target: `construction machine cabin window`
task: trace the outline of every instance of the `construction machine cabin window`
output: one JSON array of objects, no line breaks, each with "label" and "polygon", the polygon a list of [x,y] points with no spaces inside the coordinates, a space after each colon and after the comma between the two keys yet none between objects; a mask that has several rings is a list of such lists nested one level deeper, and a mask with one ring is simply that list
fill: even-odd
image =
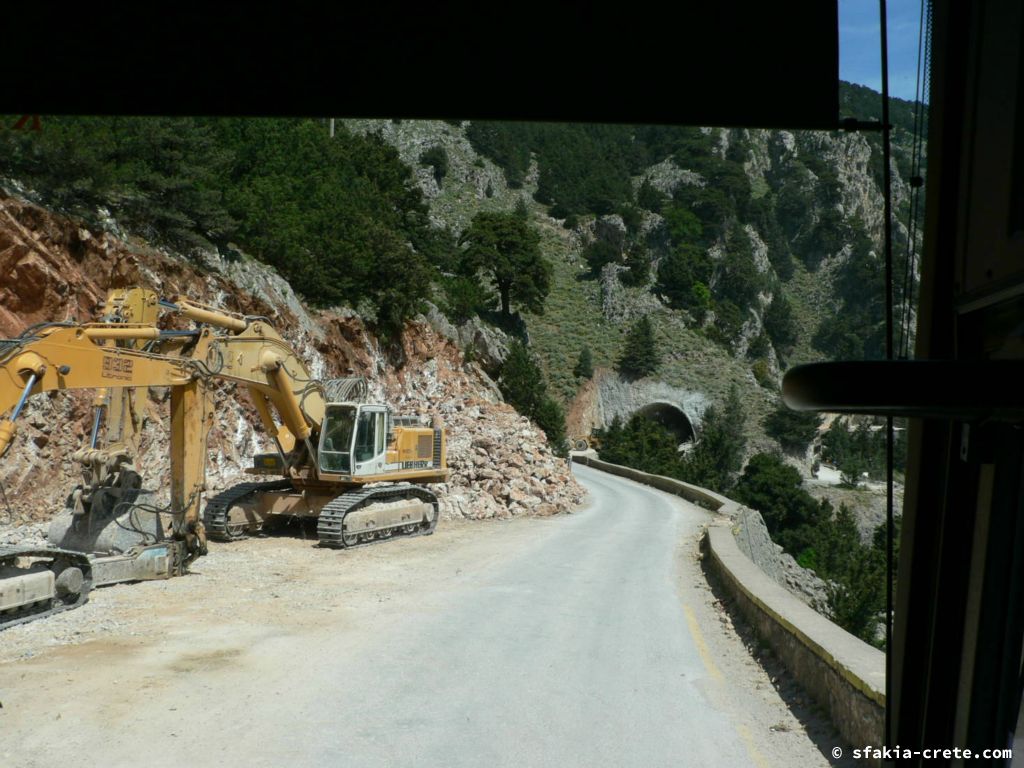
[{"label": "construction machine cabin window", "polygon": [[320,469],[325,472],[351,472],[351,456],[355,418],[355,407],[347,405],[332,405],[327,407],[322,434],[323,434],[320,450]]},{"label": "construction machine cabin window", "polygon": [[359,413],[355,447],[355,462],[360,463],[369,461],[376,455],[375,448],[375,437],[378,430],[378,415],[382,418],[383,414],[364,410]]},{"label": "construction machine cabin window", "polygon": [[375,413],[376,419],[376,424],[375,426],[376,432],[375,455],[378,456],[384,452],[386,432],[385,423],[385,413],[381,412]]}]

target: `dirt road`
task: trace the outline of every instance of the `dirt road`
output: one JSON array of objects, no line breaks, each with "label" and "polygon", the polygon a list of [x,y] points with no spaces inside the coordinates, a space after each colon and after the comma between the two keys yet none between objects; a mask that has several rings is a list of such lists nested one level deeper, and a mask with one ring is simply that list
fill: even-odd
[{"label": "dirt road", "polygon": [[577,474],[591,493],[591,505],[571,516],[484,523],[442,523],[435,535],[343,552],[321,550],[302,538],[274,537],[216,546],[188,578],[100,589],[83,609],[0,633],[0,766],[491,766],[812,766],[829,764],[740,641],[708,588],[697,560],[697,535],[708,513],[655,490],[580,467]]}]

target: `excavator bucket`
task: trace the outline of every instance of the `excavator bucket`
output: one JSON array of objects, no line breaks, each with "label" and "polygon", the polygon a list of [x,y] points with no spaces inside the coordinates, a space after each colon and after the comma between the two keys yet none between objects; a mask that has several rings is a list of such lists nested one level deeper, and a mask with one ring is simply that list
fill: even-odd
[{"label": "excavator bucket", "polygon": [[76,457],[86,468],[91,482],[77,487],[69,496],[64,510],[53,519],[47,536],[51,545],[65,549],[91,553],[120,554],[141,546],[157,543],[167,538],[171,518],[154,504],[156,493],[142,488],[141,477],[127,461],[127,454],[87,449],[76,453]]},{"label": "excavator bucket", "polygon": [[59,548],[83,552],[109,554],[120,554],[139,546],[156,543],[167,538],[166,531],[170,516],[148,509],[147,498],[151,501],[154,494],[148,491],[137,490],[121,495],[117,495],[102,491],[96,495],[90,509],[84,513],[76,513],[75,507],[67,507],[52,520],[47,536],[49,543]]}]

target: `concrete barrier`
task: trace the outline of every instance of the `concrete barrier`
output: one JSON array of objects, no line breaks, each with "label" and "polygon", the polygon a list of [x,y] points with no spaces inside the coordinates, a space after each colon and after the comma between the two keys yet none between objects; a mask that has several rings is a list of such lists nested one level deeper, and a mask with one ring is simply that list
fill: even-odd
[{"label": "concrete barrier", "polygon": [[678,496],[709,510],[729,515],[740,505],[726,497],[703,488],[664,476],[650,474],[632,468],[603,461],[583,453],[572,453],[573,461],[599,469],[605,472],[637,481]]},{"label": "concrete barrier", "polygon": [[[884,738],[885,697],[885,655],[817,613],[768,577],[739,549],[727,521],[719,521],[708,526],[702,545],[710,569],[755,631],[765,641],[801,685],[829,714],[837,729],[850,745],[881,745]],[[650,474],[584,456],[573,456],[580,463],[657,488],[726,516],[740,505],[726,497],[674,479]]]}]

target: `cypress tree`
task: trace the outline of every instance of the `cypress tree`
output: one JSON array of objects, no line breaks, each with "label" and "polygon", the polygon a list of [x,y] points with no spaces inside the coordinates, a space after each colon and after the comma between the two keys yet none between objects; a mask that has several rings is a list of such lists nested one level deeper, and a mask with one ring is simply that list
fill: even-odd
[{"label": "cypress tree", "polygon": [[632,377],[638,378],[652,374],[657,370],[661,362],[660,355],[656,345],[653,327],[649,318],[645,315],[634,324],[626,338],[622,354],[618,361],[617,366],[619,372]]}]

